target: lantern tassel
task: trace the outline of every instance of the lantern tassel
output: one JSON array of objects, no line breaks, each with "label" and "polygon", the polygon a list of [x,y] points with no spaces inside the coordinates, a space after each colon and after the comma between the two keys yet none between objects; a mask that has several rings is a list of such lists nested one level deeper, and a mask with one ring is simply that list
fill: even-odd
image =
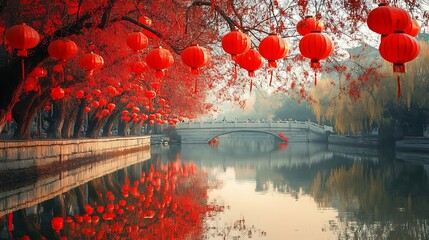
[{"label": "lantern tassel", "polygon": [[194,94],[198,93],[197,92],[197,89],[198,81],[199,80],[195,79],[194,90]]},{"label": "lantern tassel", "polygon": [[252,92],[253,84],[253,80],[251,78],[250,87],[250,94]]},{"label": "lantern tassel", "polygon": [[25,69],[24,58],[22,58],[21,63],[22,78],[23,82],[25,79]]},{"label": "lantern tassel", "polygon": [[400,99],[401,95],[401,86],[400,77],[398,74],[397,79],[397,98]]},{"label": "lantern tassel", "polygon": [[270,71],[271,77],[270,75],[270,79],[269,86],[273,85],[272,84],[273,74],[273,71]]}]

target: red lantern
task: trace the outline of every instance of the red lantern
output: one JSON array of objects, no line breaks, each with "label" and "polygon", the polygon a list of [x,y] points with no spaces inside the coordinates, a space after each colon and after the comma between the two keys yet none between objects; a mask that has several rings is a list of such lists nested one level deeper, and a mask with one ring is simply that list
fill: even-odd
[{"label": "red lantern", "polygon": [[50,105],[46,105],[44,108],[45,111],[50,111],[51,110],[51,106]]},{"label": "red lantern", "polygon": [[145,95],[148,99],[152,99],[156,97],[156,92],[154,91],[147,91],[146,90]]},{"label": "red lantern", "polygon": [[415,19],[412,19],[410,24],[409,25],[404,31],[404,33],[405,33],[413,37],[415,37],[419,34],[420,30],[420,27],[418,23]]},{"label": "red lantern", "polygon": [[[385,37],[381,43],[379,49],[381,56],[386,60],[393,63],[393,72],[401,73],[405,73],[405,63],[411,61],[417,57],[420,51],[420,46],[415,38],[407,34],[400,32],[395,32]],[[397,97],[400,98],[401,94],[400,78],[398,74],[397,83]]]},{"label": "red lantern", "polygon": [[75,92],[77,93],[75,95],[77,96],[75,97],[79,99],[84,97],[85,95],[84,91],[83,90],[79,90]]},{"label": "red lantern", "polygon": [[13,26],[6,31],[5,44],[13,48],[18,49],[17,54],[19,56],[27,57],[28,55],[27,49],[31,49],[38,45],[40,41],[40,37],[36,30],[29,26],[24,23],[17,25]]},{"label": "red lantern", "polygon": [[319,61],[324,59],[328,57],[332,53],[334,49],[334,45],[332,39],[328,36],[318,32],[314,32],[306,35],[300,40],[299,47],[301,54],[306,57],[311,59],[311,67],[315,69],[322,68]]},{"label": "red lantern", "polygon": [[224,51],[231,55],[233,59],[237,56],[237,55],[242,54],[249,50],[251,46],[251,41],[248,35],[241,32],[241,31],[237,30],[233,30],[227,34],[222,38],[222,47]]},{"label": "red lantern", "polygon": [[91,110],[91,108],[89,107],[85,107],[84,110],[84,112],[89,113]]},{"label": "red lantern", "polygon": [[404,33],[395,33],[388,36],[381,42],[379,50],[382,57],[386,60],[393,63],[393,72],[405,73],[405,67],[404,63],[408,62],[414,59],[419,55],[420,47],[416,39]]},{"label": "red lantern", "polygon": [[107,106],[107,109],[112,112],[116,107],[117,106],[113,103],[109,103]]},{"label": "red lantern", "polygon": [[100,103],[97,101],[93,101],[92,104],[93,107],[95,108],[99,107]]},{"label": "red lantern", "polygon": [[47,76],[47,72],[46,69],[45,69],[41,67],[35,67],[32,72],[31,75],[37,78],[42,77],[43,77]]},{"label": "red lantern", "polygon": [[64,90],[60,87],[56,87],[51,89],[51,94],[50,94],[53,100],[58,100],[63,98],[65,94]]},{"label": "red lantern", "polygon": [[209,52],[206,48],[198,46],[199,45],[195,45],[187,48],[181,53],[181,57],[183,62],[188,66],[191,67],[191,73],[197,76],[199,72],[199,68],[200,68],[208,64],[209,60],[210,60],[210,56]]},{"label": "red lantern", "polygon": [[94,70],[97,70],[102,68],[104,64],[104,60],[100,55],[92,53],[89,53],[82,56],[79,62],[80,66],[89,71],[88,75],[89,74],[91,76]]},{"label": "red lantern", "polygon": [[164,69],[169,68],[174,62],[173,56],[172,55],[169,50],[165,49],[161,47],[158,47],[149,52],[146,57],[146,61],[149,67],[150,67],[156,70],[156,77],[161,78],[164,76]]},{"label": "red lantern", "polygon": [[392,33],[396,30],[400,30],[404,31],[411,23],[411,19],[407,11],[400,8],[394,7],[389,5],[389,3],[384,2],[379,4],[379,6],[371,11],[368,16],[367,23],[368,27],[373,31],[377,33],[382,35],[382,37],[386,36]]},{"label": "red lantern", "polygon": [[64,221],[62,217],[54,217],[51,222],[51,225],[53,230],[58,232],[59,231],[63,228]]},{"label": "red lantern", "polygon": [[[258,51],[254,50],[255,49],[251,49],[245,53],[241,55],[237,56],[237,60],[239,63],[240,67],[245,69],[248,71],[248,75],[249,77],[253,77],[255,76],[254,71],[255,71],[261,67],[262,67],[263,63],[263,62],[262,58]],[[253,81],[251,78],[250,87],[250,92],[252,91],[253,85]]]},{"label": "red lantern", "polygon": [[142,74],[147,68],[147,64],[146,63],[141,61],[136,61],[138,62],[134,62],[130,64],[130,68],[131,72],[132,72],[138,75]]},{"label": "red lantern", "polygon": [[250,77],[254,77],[255,75],[254,71],[258,69],[263,65],[263,61],[261,56],[258,51],[254,50],[255,49],[250,49],[250,50],[243,54],[238,56],[237,57],[240,67],[246,69],[248,72],[248,76]]},{"label": "red lantern", "polygon": [[265,38],[260,42],[258,50],[262,57],[263,57],[268,60],[268,66],[274,68],[278,67],[277,66],[277,60],[283,58],[288,54],[289,48],[289,47],[286,41],[282,38],[275,34],[271,34]]},{"label": "red lantern", "polygon": [[317,19],[311,16],[306,16],[305,18],[298,22],[296,28],[298,33],[302,36],[304,36],[314,31],[321,32],[324,30],[324,25],[323,21]]},{"label": "red lantern", "polygon": [[166,104],[166,100],[162,98],[161,97],[158,101],[158,104],[162,106]]},{"label": "red lantern", "polygon": [[148,43],[148,38],[141,32],[135,32],[128,35],[126,41],[127,45],[136,52],[142,50],[147,47]]},{"label": "red lantern", "polygon": [[48,52],[51,57],[58,59],[63,62],[70,58],[74,57],[77,54],[78,50],[76,43],[68,39],[59,39],[50,43],[48,47]]}]

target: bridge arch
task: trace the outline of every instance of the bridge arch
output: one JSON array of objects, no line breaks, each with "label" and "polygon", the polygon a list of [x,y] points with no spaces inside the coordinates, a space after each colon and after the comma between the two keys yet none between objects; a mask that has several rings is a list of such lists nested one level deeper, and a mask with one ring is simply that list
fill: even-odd
[{"label": "bridge arch", "polygon": [[279,137],[276,133],[264,130],[252,130],[244,129],[240,129],[238,130],[228,130],[224,132],[220,132],[215,134],[210,135],[208,139],[207,138],[206,143],[210,143],[209,142],[217,137],[224,135],[231,134],[231,133],[244,132],[248,132],[263,133],[269,135],[271,135],[275,137],[275,139],[277,139],[281,141],[283,141],[283,138]]},{"label": "bridge arch", "polygon": [[311,122],[289,121],[239,121],[229,122],[225,121],[219,122],[196,122],[191,121],[176,124],[176,129],[181,138],[181,143],[207,143],[215,137],[235,132],[257,132],[269,134],[279,138],[278,134],[282,132],[289,138],[288,142],[296,142],[327,141],[328,132],[332,132],[332,127],[319,125]]}]

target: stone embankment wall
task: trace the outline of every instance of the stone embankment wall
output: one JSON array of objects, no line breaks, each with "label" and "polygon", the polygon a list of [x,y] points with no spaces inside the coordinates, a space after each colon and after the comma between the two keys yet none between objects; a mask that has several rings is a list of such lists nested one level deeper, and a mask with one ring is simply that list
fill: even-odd
[{"label": "stone embankment wall", "polygon": [[116,155],[122,152],[126,153],[131,151],[150,147],[150,136],[142,136],[144,137],[114,138],[90,139],[60,140],[45,140],[23,141],[0,141],[0,172],[20,169],[46,167],[53,164],[57,165],[69,162],[74,159],[83,159],[98,156],[102,156]]},{"label": "stone embankment wall", "polygon": [[10,190],[0,191],[0,216],[4,215],[22,208],[31,207],[39,203],[55,197],[76,187],[86,183],[92,180],[132,165],[142,163],[150,158],[150,150],[149,149],[135,153],[128,154],[84,165],[77,168],[42,177],[31,183],[9,189]]}]

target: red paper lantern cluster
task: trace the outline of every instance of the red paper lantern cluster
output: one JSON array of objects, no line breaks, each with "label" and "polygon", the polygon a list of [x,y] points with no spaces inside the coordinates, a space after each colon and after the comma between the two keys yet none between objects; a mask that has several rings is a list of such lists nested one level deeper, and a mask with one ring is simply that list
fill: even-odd
[{"label": "red paper lantern cluster", "polygon": [[[369,28],[373,31],[382,35],[381,43],[379,47],[379,51],[382,57],[386,60],[393,63],[393,72],[398,73],[405,73],[405,63],[411,61],[417,57],[420,51],[420,47],[417,41],[414,37],[418,34],[420,28],[417,22],[411,19],[407,11],[403,10],[403,9],[391,6],[387,3],[381,3],[378,7],[372,10],[369,14],[367,22]],[[398,74],[397,83],[397,97],[401,97],[401,87],[400,78]]]},{"label": "red paper lantern cluster", "polygon": [[64,223],[64,221],[62,217],[54,217],[51,222],[51,225],[53,230],[58,232],[59,231],[62,229],[63,229]]}]

